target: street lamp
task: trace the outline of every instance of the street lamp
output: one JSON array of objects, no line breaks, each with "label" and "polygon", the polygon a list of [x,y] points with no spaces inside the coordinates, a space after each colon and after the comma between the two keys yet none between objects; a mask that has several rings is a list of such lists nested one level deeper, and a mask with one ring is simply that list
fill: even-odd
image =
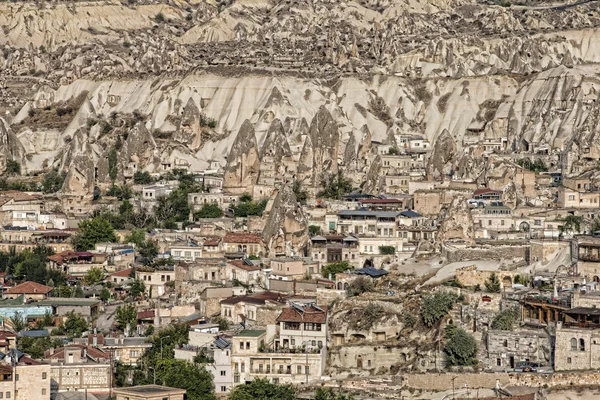
[{"label": "street lamp", "polygon": [[156,382],[156,371],[154,367],[149,366],[148,368],[153,370],[153,383],[155,386]]},{"label": "street lamp", "polygon": [[167,338],[170,338],[170,335],[168,335],[166,336],[161,338],[160,341],[161,352],[159,353],[161,354],[160,358],[162,361],[163,357],[163,353],[162,349],[163,351],[162,341]]}]

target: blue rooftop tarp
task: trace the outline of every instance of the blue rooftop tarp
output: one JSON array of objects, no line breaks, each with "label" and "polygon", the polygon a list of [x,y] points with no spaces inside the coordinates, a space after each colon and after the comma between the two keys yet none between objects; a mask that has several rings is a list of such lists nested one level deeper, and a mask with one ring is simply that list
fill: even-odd
[{"label": "blue rooftop tarp", "polygon": [[389,272],[385,270],[381,269],[377,269],[372,267],[365,267],[367,268],[363,268],[355,270],[355,273],[361,275],[366,275],[370,276],[374,278],[383,276],[389,274]]}]

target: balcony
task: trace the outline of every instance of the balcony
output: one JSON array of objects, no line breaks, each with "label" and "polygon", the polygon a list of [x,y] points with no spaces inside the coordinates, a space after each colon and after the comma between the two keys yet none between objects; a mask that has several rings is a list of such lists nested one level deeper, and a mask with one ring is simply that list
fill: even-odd
[{"label": "balcony", "polygon": [[562,327],[565,328],[570,328],[589,329],[600,329],[600,323],[590,322],[589,321],[583,322],[579,322],[573,321],[575,322],[563,322]]}]

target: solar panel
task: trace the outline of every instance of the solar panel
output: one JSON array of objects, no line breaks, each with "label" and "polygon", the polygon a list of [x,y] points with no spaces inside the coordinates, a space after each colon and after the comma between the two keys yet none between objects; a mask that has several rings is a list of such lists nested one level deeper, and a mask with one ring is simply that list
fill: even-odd
[{"label": "solar panel", "polygon": [[315,304],[311,305],[314,306],[312,307],[319,311],[324,312],[324,310]]},{"label": "solar panel", "polygon": [[294,308],[302,313],[304,313],[304,308],[301,306],[297,304],[293,303],[292,306]]},{"label": "solar panel", "polygon": [[222,338],[217,338],[214,343],[218,348],[223,349],[228,348],[230,345],[230,343],[226,340]]}]

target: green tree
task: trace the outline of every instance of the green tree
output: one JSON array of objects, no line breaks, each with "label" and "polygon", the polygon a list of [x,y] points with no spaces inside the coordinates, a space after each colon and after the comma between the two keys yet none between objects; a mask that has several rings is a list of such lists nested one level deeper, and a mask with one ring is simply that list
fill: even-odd
[{"label": "green tree", "polygon": [[295,180],[292,187],[294,193],[297,201],[302,204],[306,204],[306,202],[308,199],[308,192],[302,188],[300,181],[296,180]]},{"label": "green tree", "polygon": [[336,175],[332,177],[327,175],[321,182],[321,186],[325,188],[316,195],[320,197],[335,199],[339,198],[344,195],[350,193],[352,190],[352,182],[344,177],[342,169],[338,169],[338,171]]},{"label": "green tree", "polygon": [[312,236],[320,235],[321,233],[321,229],[319,226],[313,225],[309,225],[309,234],[312,238]]},{"label": "green tree", "polygon": [[445,339],[446,339],[446,343],[444,347],[444,352],[446,356],[446,366],[473,366],[478,364],[477,353],[478,349],[476,340],[468,333],[464,329],[449,325],[447,328]]},{"label": "green tree", "polygon": [[223,211],[217,204],[209,203],[203,205],[201,209],[194,213],[194,219],[207,218],[219,218],[223,216]]},{"label": "green tree", "polygon": [[108,156],[109,176],[112,182],[116,181],[118,171],[117,168],[117,150],[114,146],[109,153]]},{"label": "green tree", "polygon": [[389,148],[388,153],[390,155],[399,155],[401,154],[399,149],[395,146],[393,146]]},{"label": "green tree", "polygon": [[98,216],[91,219],[82,220],[79,224],[79,232],[71,238],[75,248],[79,251],[83,251],[91,249],[98,243],[105,242],[116,242],[117,240],[112,224],[103,216]]},{"label": "green tree", "polygon": [[72,296],[75,298],[84,298],[85,296],[83,289],[80,285],[76,285],[75,289]]},{"label": "green tree", "polygon": [[136,298],[140,296],[144,293],[146,288],[144,282],[138,279],[135,279],[131,284],[129,291],[129,294],[134,298]]},{"label": "green tree", "polygon": [[101,291],[99,295],[100,299],[105,302],[106,302],[110,299],[111,295],[111,293],[109,289],[105,287],[101,290]]},{"label": "green tree", "polygon": [[232,391],[228,400],[271,400],[275,399],[282,400],[295,400],[295,388],[290,384],[284,385],[270,382],[266,379],[255,379],[251,382],[243,385],[236,386]]},{"label": "green tree", "polygon": [[35,359],[43,358],[45,351],[49,349],[54,348],[62,347],[65,343],[60,339],[56,339],[52,340],[49,336],[39,337],[30,337],[24,336],[19,338],[17,342],[17,346],[18,350],[30,356]]},{"label": "green tree", "polygon": [[241,199],[240,197],[240,202],[232,207],[234,212],[235,217],[261,216],[265,209],[267,204],[267,200],[265,199],[258,201],[249,200],[247,201],[242,201],[243,195]]},{"label": "green tree", "polygon": [[370,292],[374,291],[373,279],[364,276],[360,276],[355,279],[347,286],[346,291],[348,297],[358,296],[359,295],[366,292]]},{"label": "green tree", "polygon": [[348,261],[339,261],[341,262],[336,262],[324,265],[321,270],[321,274],[324,278],[329,279],[329,275],[331,275],[331,279],[335,279],[336,273],[343,273],[350,269],[350,271],[354,270],[354,267],[350,265]]},{"label": "green tree", "polygon": [[155,16],[155,21],[159,23],[161,23],[165,21],[165,17],[164,16],[162,13],[157,13]]},{"label": "green tree", "polygon": [[379,246],[379,250],[380,254],[385,255],[394,255],[396,250],[394,246],[388,246],[382,245],[384,246]]},{"label": "green tree", "polygon": [[125,331],[129,327],[135,330],[137,319],[137,311],[134,305],[130,304],[123,304],[125,305],[118,306],[115,313],[115,323],[118,329]]},{"label": "green tree", "polygon": [[158,254],[158,247],[154,242],[150,240],[146,240],[139,249],[139,251],[140,255],[150,261]]},{"label": "green tree", "polygon": [[491,329],[498,330],[513,330],[515,324],[519,321],[520,312],[518,308],[512,307],[501,311],[497,313],[492,321],[491,325]]},{"label": "green tree", "polygon": [[492,272],[488,279],[484,282],[487,292],[492,293],[499,293],[501,290],[501,284],[499,279],[495,272]]},{"label": "green tree", "polygon": [[226,331],[229,329],[229,325],[230,325],[228,320],[219,316],[215,317],[214,316],[211,320],[212,323],[215,323],[219,325],[219,331]]},{"label": "green tree", "polygon": [[106,192],[106,196],[110,196],[115,197],[120,201],[126,200],[131,198],[133,195],[132,189],[127,186],[123,185],[117,185],[113,184],[110,189]]},{"label": "green tree", "polygon": [[154,183],[154,179],[152,177],[149,172],[141,172],[139,171],[134,173],[134,183],[137,184],[146,185]]},{"label": "green tree", "polygon": [[583,220],[582,216],[569,215],[564,218],[563,223],[558,229],[563,233],[572,233],[574,232],[579,233],[581,230],[581,224]]},{"label": "green tree", "polygon": [[442,291],[437,291],[437,292],[422,299],[422,313],[423,321],[426,326],[431,327],[442,319],[452,308],[456,300],[456,296],[450,292]]},{"label": "green tree", "polygon": [[215,400],[216,398],[212,374],[202,365],[192,363],[184,360],[166,359],[162,359],[157,364],[156,368],[158,381],[167,386],[186,390],[186,399],[191,400]]},{"label": "green tree", "polygon": [[89,325],[83,316],[72,311],[67,314],[67,318],[64,323],[63,327],[66,334],[70,337],[81,337],[82,333],[88,329]]},{"label": "green tree", "polygon": [[25,321],[24,316],[22,312],[16,311],[13,315],[9,320],[12,327],[15,332],[19,332],[24,330],[26,325],[25,326]]},{"label": "green tree", "polygon": [[146,235],[146,234],[145,230],[141,229],[133,229],[130,234],[125,236],[124,241],[126,243],[131,243],[135,244],[138,248],[142,246],[145,241]]},{"label": "green tree", "polygon": [[66,177],[66,173],[64,172],[59,173],[55,168],[44,175],[42,183],[43,191],[45,193],[56,193],[61,189],[63,184]]},{"label": "green tree", "polygon": [[6,164],[6,174],[11,175],[21,175],[21,165],[16,161],[12,160],[8,160]]},{"label": "green tree", "polygon": [[104,272],[102,268],[98,267],[93,267],[88,270],[88,272],[84,275],[83,280],[84,284],[90,286],[98,284],[102,282],[104,278]]}]

